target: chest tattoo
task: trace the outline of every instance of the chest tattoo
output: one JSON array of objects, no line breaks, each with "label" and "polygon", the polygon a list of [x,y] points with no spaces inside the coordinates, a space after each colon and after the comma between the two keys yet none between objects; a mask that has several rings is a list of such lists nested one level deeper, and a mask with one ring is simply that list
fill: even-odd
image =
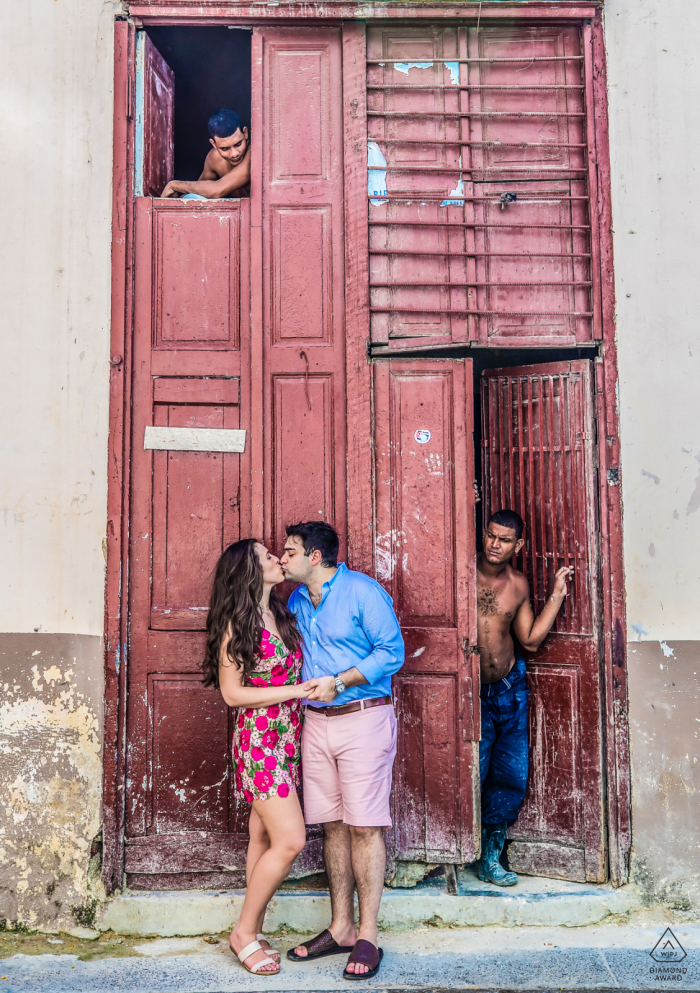
[{"label": "chest tattoo", "polygon": [[497,598],[495,591],[488,587],[480,587],[478,590],[477,599],[478,613],[482,616],[496,616],[499,612]]}]

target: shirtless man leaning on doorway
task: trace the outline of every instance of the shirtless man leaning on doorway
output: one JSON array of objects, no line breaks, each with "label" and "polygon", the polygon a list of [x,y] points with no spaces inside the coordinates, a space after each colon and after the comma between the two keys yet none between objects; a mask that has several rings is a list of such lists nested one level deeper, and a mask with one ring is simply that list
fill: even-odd
[{"label": "shirtless man leaning on doorway", "polygon": [[573,573],[573,568],[560,568],[556,573],[553,591],[537,619],[531,607],[528,580],[510,565],[511,558],[522,548],[524,523],[518,514],[510,510],[500,510],[492,515],[483,533],[483,551],[477,557],[477,627],[481,677],[481,719],[480,764],[482,815],[482,855],[477,864],[479,879],[503,886],[516,885],[517,874],[504,870],[500,863],[508,826],[516,820],[525,795],[528,772],[528,695],[525,660],[516,654],[511,630],[525,651],[534,652],[545,639],[567,594],[567,580]]},{"label": "shirtless man leaning on doorway", "polygon": [[186,181],[170,180],[160,196],[169,197],[184,193],[189,199],[210,199],[232,197],[250,197],[251,156],[248,129],[244,127],[238,114],[230,110],[221,109],[208,120],[209,141],[212,147],[206,157],[201,175],[197,181]]}]

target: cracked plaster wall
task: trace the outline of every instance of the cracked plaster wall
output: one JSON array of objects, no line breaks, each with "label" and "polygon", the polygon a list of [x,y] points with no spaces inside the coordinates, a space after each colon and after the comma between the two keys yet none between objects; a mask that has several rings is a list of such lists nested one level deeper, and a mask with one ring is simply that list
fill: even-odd
[{"label": "cracked plaster wall", "polygon": [[0,54],[3,114],[0,119],[0,174],[2,178],[2,238],[0,242],[0,335],[3,343],[0,370],[0,584],[0,885],[0,918],[30,926],[75,927],[77,915],[87,922],[93,896],[88,888],[90,848],[101,822],[101,776],[104,568],[102,545],[106,523],[112,159],[113,20],[117,5],[108,0],[23,0],[0,8]]},{"label": "cracked plaster wall", "polygon": [[102,642],[97,636],[34,634],[0,634],[0,797],[0,919],[30,927],[63,928],[89,923],[93,900],[105,897],[98,878],[88,872],[92,842],[101,828]]},{"label": "cracked plaster wall", "polygon": [[700,7],[681,0],[605,0],[605,26],[608,67],[620,405],[633,804],[633,864],[637,878],[672,903],[700,905],[700,848],[696,837],[700,814],[700,693],[700,614],[697,609],[700,569],[700,345],[697,315],[700,311],[697,238],[700,221],[698,161],[700,58],[695,40],[700,32]]}]

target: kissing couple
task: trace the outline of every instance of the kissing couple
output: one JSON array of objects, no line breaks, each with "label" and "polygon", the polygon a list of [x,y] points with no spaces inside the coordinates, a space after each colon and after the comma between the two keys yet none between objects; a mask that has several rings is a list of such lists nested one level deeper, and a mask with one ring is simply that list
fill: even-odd
[{"label": "kissing couple", "polygon": [[[343,975],[348,980],[370,979],[378,973],[384,951],[378,947],[377,923],[386,864],[383,830],[391,826],[390,795],[396,744],[396,721],[391,699],[391,677],[404,663],[404,645],[390,595],[373,579],[338,563],[339,538],[331,524],[315,521],[290,525],[281,559],[253,538],[229,545],[217,563],[208,617],[204,683],[219,688],[227,705],[239,709],[233,740],[236,789],[250,805],[245,902],[230,936],[230,947],[249,973],[273,976],[280,972],[280,952],[271,947],[262,932],[267,905],[306,843],[305,824],[322,823],[324,860],[330,889],[332,920],[325,931],[287,952],[287,959],[296,963],[349,952]],[[286,579],[299,583],[286,606],[274,587]],[[354,925],[354,886],[359,900],[359,930]],[[298,797],[303,757],[304,812]]]}]

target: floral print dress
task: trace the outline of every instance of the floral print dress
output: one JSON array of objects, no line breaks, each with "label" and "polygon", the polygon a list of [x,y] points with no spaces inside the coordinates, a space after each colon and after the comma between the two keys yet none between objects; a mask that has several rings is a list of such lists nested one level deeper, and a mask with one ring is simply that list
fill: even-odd
[{"label": "floral print dress", "polygon": [[[236,771],[236,787],[248,803],[276,795],[285,797],[298,790],[300,774],[300,743],[302,724],[301,699],[293,699],[282,703],[260,708],[240,708],[233,738],[233,754]],[[273,686],[296,685],[301,681],[302,651],[289,652],[282,640],[263,628],[257,665],[250,675],[250,683],[257,686]]]}]

